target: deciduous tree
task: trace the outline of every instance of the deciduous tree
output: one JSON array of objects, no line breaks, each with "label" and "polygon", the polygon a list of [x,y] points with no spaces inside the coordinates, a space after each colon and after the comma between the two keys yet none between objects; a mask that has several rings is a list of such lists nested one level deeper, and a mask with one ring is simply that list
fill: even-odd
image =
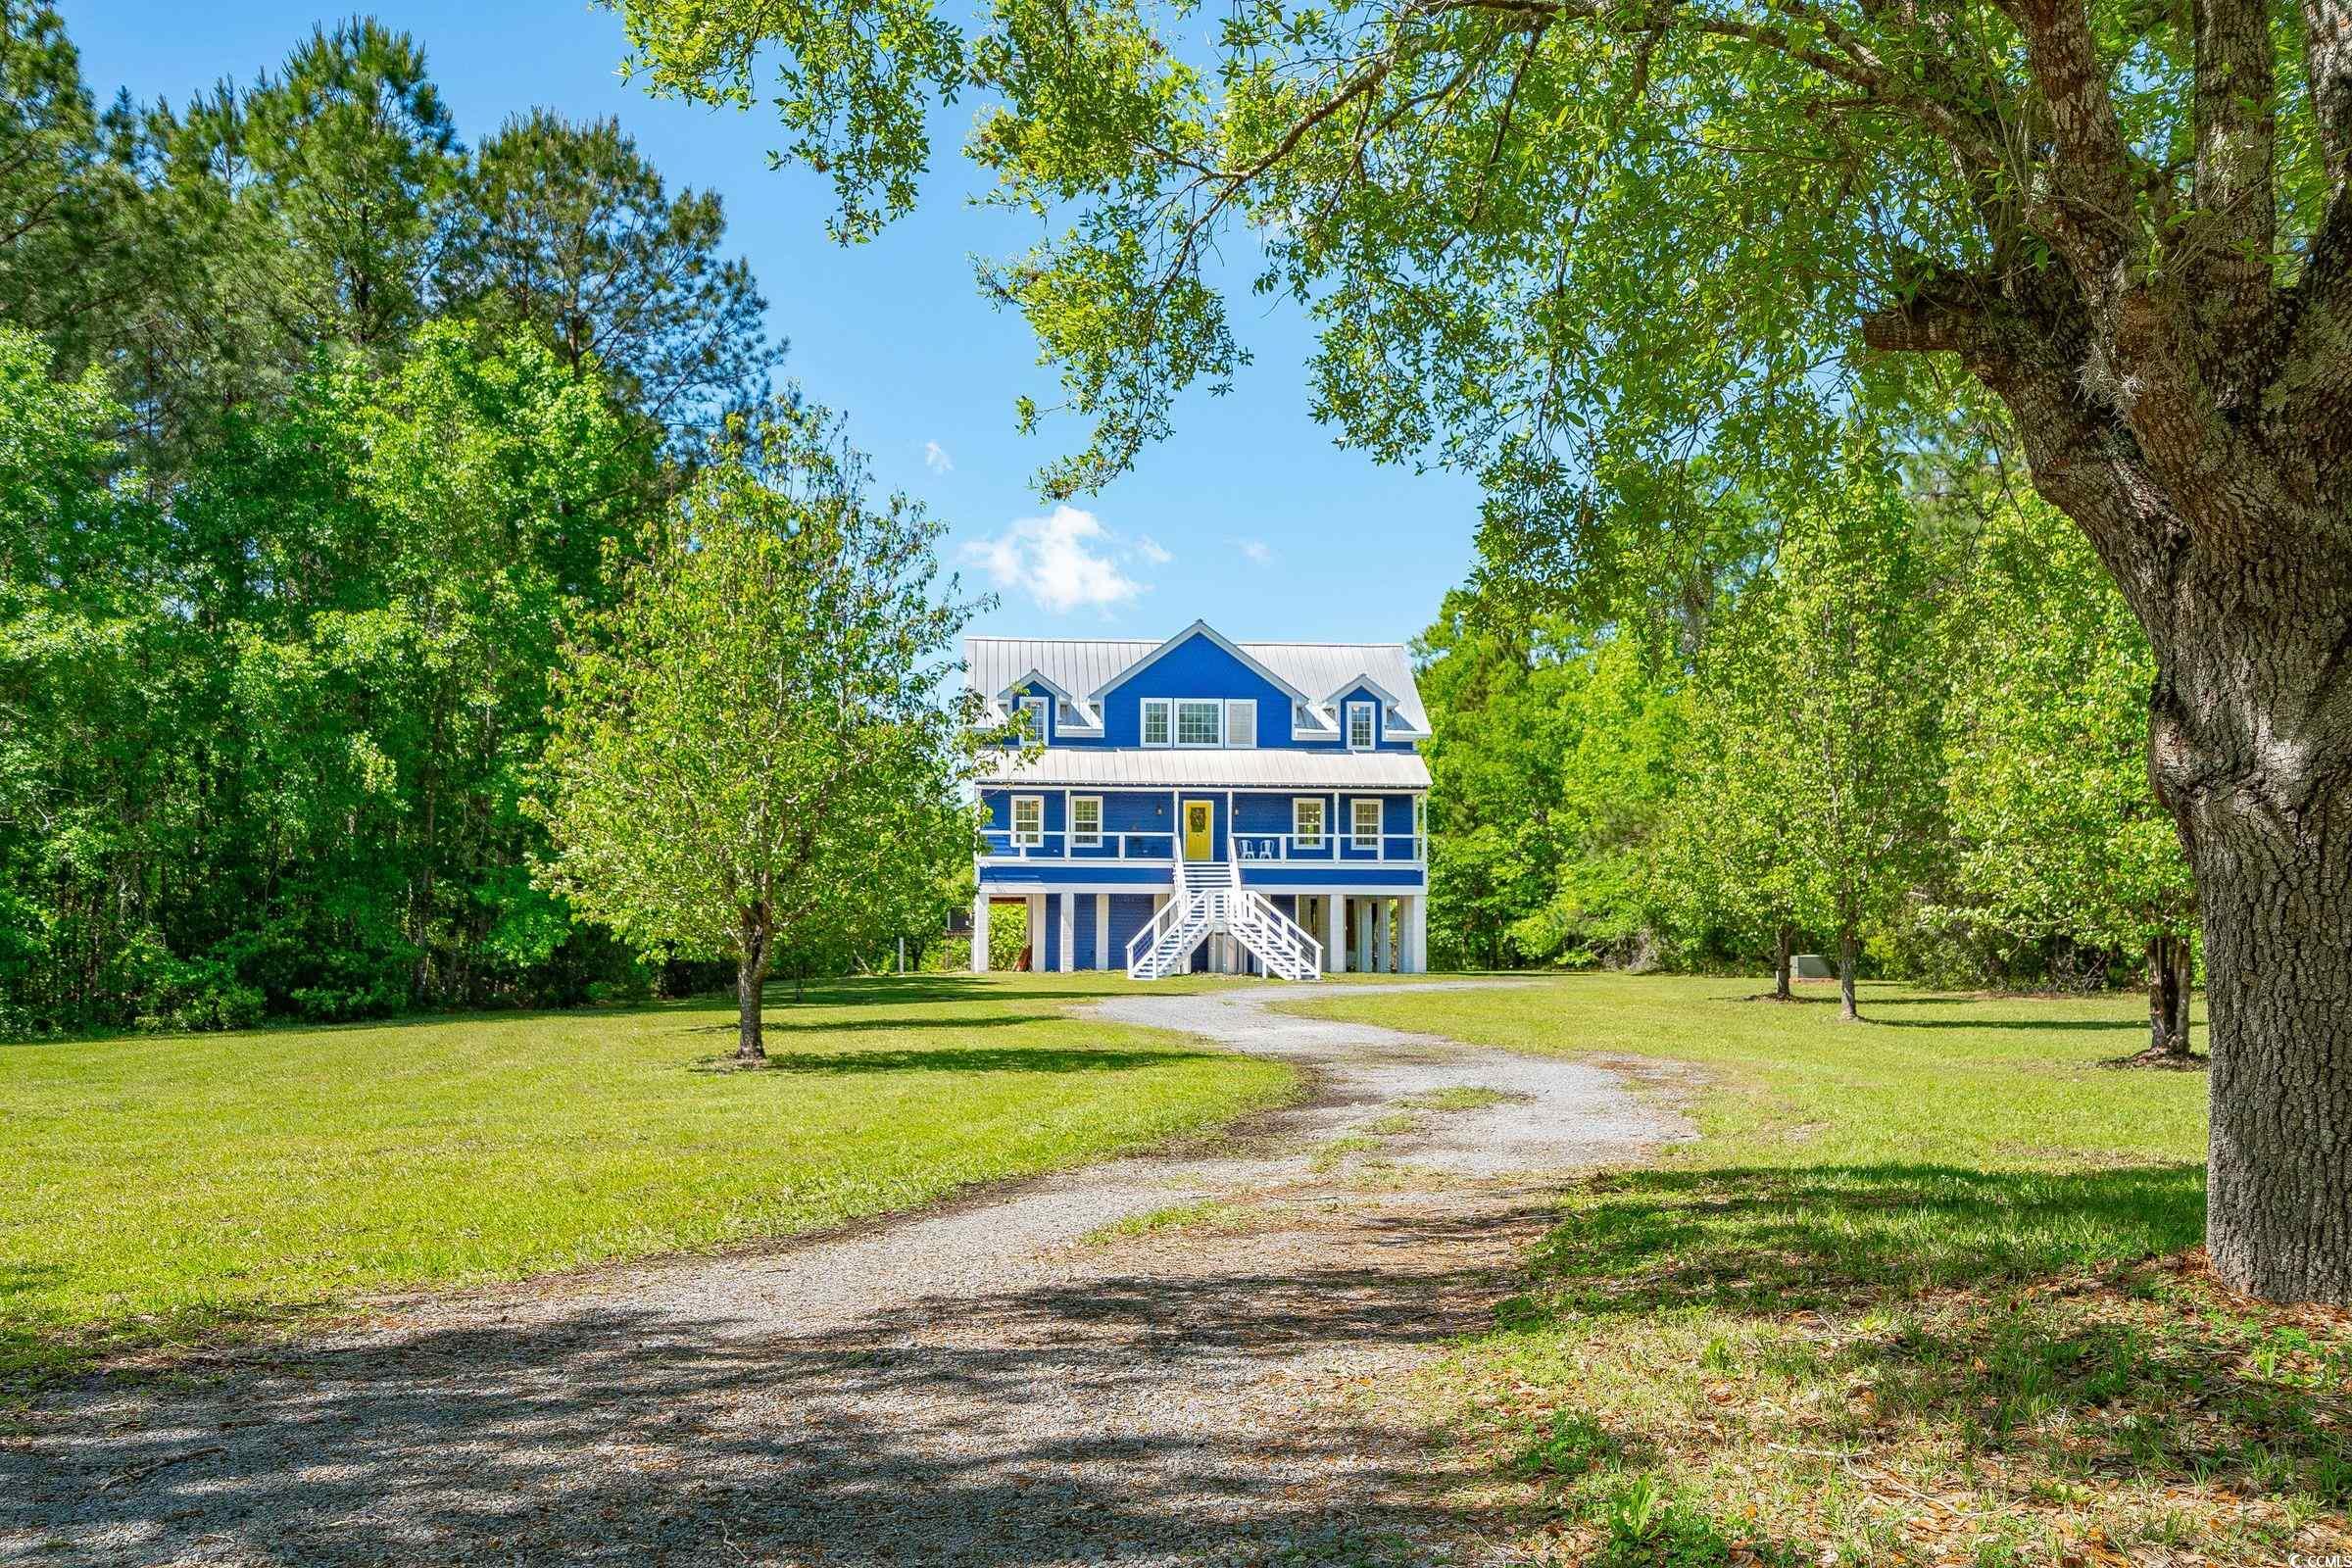
[{"label": "deciduous tree", "polygon": [[976,821],[957,794],[969,768],[973,713],[941,703],[951,640],[973,607],[939,589],[935,523],[904,496],[872,501],[861,458],[842,448],[837,425],[823,415],[775,404],[756,421],[739,423],[625,577],[622,601],[574,643],[561,679],[557,730],[546,754],[541,812],[553,843],[542,880],[582,913],[647,950],[735,958],[738,977],[738,1059],[763,1057],[761,990],[779,951],[817,949],[856,928],[858,906],[886,906],[928,897],[949,862],[973,851]]}]

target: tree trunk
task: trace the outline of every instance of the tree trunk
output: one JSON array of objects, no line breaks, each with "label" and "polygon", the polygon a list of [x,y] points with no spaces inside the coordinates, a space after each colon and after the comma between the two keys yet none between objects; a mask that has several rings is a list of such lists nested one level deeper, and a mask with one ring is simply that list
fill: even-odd
[{"label": "tree trunk", "polygon": [[2188,812],[2207,952],[2211,1119],[2207,1238],[2215,1270],[2234,1288],[2275,1300],[2352,1301],[2352,933],[2345,928],[2352,906],[2352,810],[2336,806],[2316,822],[2295,824],[2244,808]]},{"label": "tree trunk", "polygon": [[1856,976],[1859,945],[1856,930],[1850,923],[1841,928],[1838,940],[1838,968],[1840,999],[1840,1019],[1846,1021],[1859,1021],[1856,992]]},{"label": "tree trunk", "polygon": [[2195,952],[2193,934],[2187,930],[2177,934],[2176,945],[2179,978],[2175,993],[2176,1013],[2173,1026],[2183,1055],[2190,1054],[2190,1028],[2195,976]]},{"label": "tree trunk", "polygon": [[1791,952],[1792,934],[1789,926],[1784,923],[1777,927],[1776,939],[1775,999],[1785,1002],[1791,1000]]},{"label": "tree trunk", "polygon": [[738,992],[739,1013],[739,1041],[736,1055],[737,1062],[764,1061],[762,1005],[764,984],[769,964],[771,936],[765,906],[755,905],[743,912],[739,934]]},{"label": "tree trunk", "polygon": [[2170,931],[2150,938],[2147,944],[2151,1055],[2184,1059],[2190,1053],[2187,1025],[2188,972],[2188,938]]}]

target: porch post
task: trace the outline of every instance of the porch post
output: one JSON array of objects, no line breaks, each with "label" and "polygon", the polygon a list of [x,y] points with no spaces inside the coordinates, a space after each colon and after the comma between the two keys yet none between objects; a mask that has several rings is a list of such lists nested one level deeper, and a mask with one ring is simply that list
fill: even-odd
[{"label": "porch post", "polygon": [[1065,890],[1060,896],[1057,968],[1062,972],[1070,972],[1074,967],[1075,926],[1075,894]]},{"label": "porch post", "polygon": [[1027,895],[1027,920],[1026,943],[1032,972],[1042,972],[1047,967],[1048,956],[1045,949],[1046,900],[1042,892]]},{"label": "porch post", "polygon": [[1373,914],[1373,971],[1377,973],[1390,973],[1392,953],[1390,911],[1391,900],[1383,896],[1372,901]]},{"label": "porch post", "polygon": [[1095,923],[1096,945],[1096,969],[1106,971],[1111,967],[1109,930],[1110,906],[1110,895],[1105,892],[1096,894],[1096,916]]},{"label": "porch post", "polygon": [[1372,967],[1372,928],[1374,900],[1359,897],[1355,902],[1356,925],[1353,960],[1359,969],[1369,971]]},{"label": "porch post", "polygon": [[1408,972],[1417,974],[1427,972],[1427,894],[1419,894],[1405,900],[1407,914],[1409,967]]},{"label": "porch post", "polygon": [[1334,974],[1348,973],[1348,926],[1345,895],[1332,894],[1325,897],[1326,945],[1325,949],[1327,969]]},{"label": "porch post", "polygon": [[987,974],[989,967],[989,927],[990,900],[986,885],[982,883],[976,889],[972,909],[970,970],[974,974]]}]

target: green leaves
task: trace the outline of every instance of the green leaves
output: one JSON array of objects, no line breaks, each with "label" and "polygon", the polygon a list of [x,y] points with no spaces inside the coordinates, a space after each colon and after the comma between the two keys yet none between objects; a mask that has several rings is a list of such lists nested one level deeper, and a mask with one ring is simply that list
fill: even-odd
[{"label": "green leaves", "polygon": [[676,515],[643,534],[616,604],[591,618],[567,648],[534,814],[547,823],[551,845],[541,884],[643,951],[741,958],[756,978],[775,948],[808,948],[886,929],[907,904],[932,898],[951,866],[971,854],[974,824],[958,794],[970,758],[967,716],[939,702],[951,642],[972,607],[937,590],[936,524],[905,497],[871,500],[862,458],[843,445],[838,422],[818,411],[774,404],[716,445]]}]

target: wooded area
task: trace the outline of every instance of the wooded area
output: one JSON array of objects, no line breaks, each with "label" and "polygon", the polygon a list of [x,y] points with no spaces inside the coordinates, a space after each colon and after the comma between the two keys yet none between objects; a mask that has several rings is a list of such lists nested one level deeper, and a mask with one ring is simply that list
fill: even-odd
[{"label": "wooded area", "polygon": [[[97,106],[56,13],[9,6],[0,49],[0,1034],[131,1024],[218,1029],[281,1016],[329,1021],[422,1007],[557,1004],[714,982],[727,971],[660,960],[724,956],[724,944],[616,940],[533,878],[548,836],[525,808],[550,731],[554,680],[701,486],[730,485],[737,500],[801,483],[767,453],[711,445],[731,414],[792,421],[808,416],[768,386],[781,359],[749,266],[727,255],[718,200],[669,186],[617,127],[522,109],[467,151],[432,85],[418,42],[368,20],[300,39],[279,71],[185,104]],[[939,926],[940,912],[884,902],[829,905],[766,957],[784,969]],[[935,529],[900,536],[894,568],[919,572]]]}]

